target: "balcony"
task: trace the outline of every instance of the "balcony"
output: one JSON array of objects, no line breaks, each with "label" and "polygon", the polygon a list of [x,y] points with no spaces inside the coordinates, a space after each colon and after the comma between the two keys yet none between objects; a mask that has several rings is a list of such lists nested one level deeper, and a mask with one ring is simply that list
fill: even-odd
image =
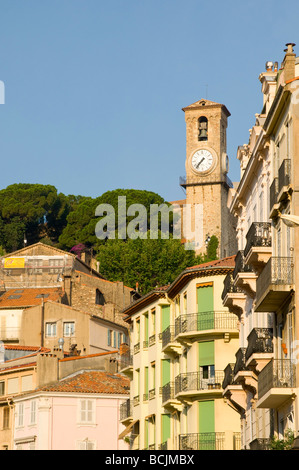
[{"label": "balcony", "polygon": [[175,330],[174,326],[168,326],[162,333],[162,351],[165,353],[173,353],[177,354],[181,352],[182,346],[175,341]]},{"label": "balcony", "polygon": [[276,409],[280,407],[283,403],[296,396],[294,390],[296,386],[295,377],[295,364],[289,359],[272,359],[261,371],[258,378],[258,397],[257,408],[271,408]]},{"label": "balcony", "polygon": [[234,286],[238,287],[249,295],[254,296],[256,288],[256,280],[257,276],[254,272],[252,267],[248,264],[245,263],[244,250],[239,250],[236,256],[234,273],[233,271]]},{"label": "balcony", "polygon": [[271,256],[272,250],[271,223],[263,222],[255,222],[251,224],[246,236],[247,242],[245,247],[244,252],[245,263],[253,268],[255,272],[260,272]]},{"label": "balcony", "polygon": [[235,383],[234,378],[235,380],[235,374],[234,372],[235,368],[235,364],[230,363],[226,367],[224,371],[224,378],[222,383],[223,393],[223,397],[230,401],[230,404],[241,416],[246,408],[246,394],[243,388],[240,384]]},{"label": "balcony", "polygon": [[120,405],[120,421],[124,424],[126,424],[133,420],[132,404],[130,398]]},{"label": "balcony", "polygon": [[179,450],[240,450],[241,446],[241,437],[240,433],[226,432],[211,432],[207,433],[199,433],[179,434]]},{"label": "balcony", "polygon": [[278,194],[277,198],[279,202],[289,198],[291,191],[290,185],[291,181],[291,160],[289,159],[284,159],[279,169],[278,174]]},{"label": "balcony", "polygon": [[260,372],[267,363],[272,359],[273,355],[273,328],[254,328],[250,333],[247,338],[248,344],[245,355],[246,366],[254,369]]},{"label": "balcony", "polygon": [[274,178],[272,183],[270,187],[270,211],[269,218],[273,218],[277,217],[278,212],[279,208],[279,204],[277,200],[278,196],[278,187],[279,183],[278,182],[278,177]]},{"label": "balcony", "polygon": [[211,432],[209,433],[195,433],[183,434],[179,435],[179,450],[224,450],[225,433],[223,432],[219,433]]},{"label": "balcony", "polygon": [[294,287],[294,268],[293,259],[289,257],[271,257],[267,263],[264,269],[259,276],[256,283],[256,303],[255,312],[277,312],[281,306],[290,294]]},{"label": "balcony", "polygon": [[240,287],[235,285],[234,282],[232,273],[228,273],[224,280],[224,288],[222,294],[223,305],[229,309],[229,311],[239,316],[243,313],[244,308],[246,299],[246,297],[244,293]]},{"label": "balcony", "polygon": [[271,439],[269,438],[257,438],[250,442],[249,446],[250,450],[260,450],[264,451],[266,450],[270,450]]},{"label": "balcony", "polygon": [[175,397],[175,384],[174,382],[170,382],[168,383],[162,387],[162,404],[165,408],[169,408],[173,410],[182,411],[182,403],[178,400]]},{"label": "balcony", "polygon": [[175,320],[175,336],[177,340],[182,341],[192,338],[198,338],[210,334],[222,336],[228,333],[238,336],[237,318],[231,313],[227,311],[209,311],[207,312],[195,313],[191,314],[181,315]]},{"label": "balcony", "polygon": [[202,372],[197,372],[183,373],[178,375],[175,379],[175,397],[183,400],[188,398],[195,399],[204,398],[212,395],[213,397],[222,396],[222,387],[221,387],[224,377],[224,371],[215,371],[213,375],[208,378],[204,378]]},{"label": "balcony", "polygon": [[130,351],[129,351],[120,356],[120,371],[125,374],[131,376],[133,373],[133,359],[132,355]]}]

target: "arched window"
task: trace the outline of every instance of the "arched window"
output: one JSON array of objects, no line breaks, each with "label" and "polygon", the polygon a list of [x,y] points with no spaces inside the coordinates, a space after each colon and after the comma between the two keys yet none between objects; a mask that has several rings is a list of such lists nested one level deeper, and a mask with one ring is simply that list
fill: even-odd
[{"label": "arched window", "polygon": [[205,117],[203,116],[198,119],[198,131],[199,129],[198,140],[201,141],[207,141],[208,139],[208,119]]},{"label": "arched window", "polygon": [[105,300],[104,296],[100,290],[98,289],[96,289],[96,296],[95,301],[96,305],[103,305],[105,304]]}]

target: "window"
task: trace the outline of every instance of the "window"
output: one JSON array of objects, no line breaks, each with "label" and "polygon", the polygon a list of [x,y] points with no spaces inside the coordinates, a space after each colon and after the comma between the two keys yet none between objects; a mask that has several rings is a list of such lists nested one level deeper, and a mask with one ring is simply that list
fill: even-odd
[{"label": "window", "polygon": [[24,405],[23,403],[19,403],[18,405],[17,418],[17,425],[18,427],[22,427],[24,424]]},{"label": "window", "polygon": [[36,424],[36,416],[37,404],[36,400],[32,400],[30,404],[30,424]]},{"label": "window", "polygon": [[85,424],[95,424],[95,401],[91,399],[80,399],[80,415],[79,419],[80,423]]},{"label": "window", "polygon": [[75,322],[65,322],[63,325],[64,335],[65,337],[69,337],[74,335],[75,333]]},{"label": "window", "polygon": [[56,323],[54,322],[47,322],[46,325],[46,329],[45,327],[46,332],[46,336],[49,337],[56,337]]},{"label": "window", "polygon": [[3,408],[3,429],[9,429],[10,413],[10,408],[8,406]]},{"label": "window", "polygon": [[1,382],[0,383],[0,396],[6,395],[5,394],[5,382],[3,381]]}]

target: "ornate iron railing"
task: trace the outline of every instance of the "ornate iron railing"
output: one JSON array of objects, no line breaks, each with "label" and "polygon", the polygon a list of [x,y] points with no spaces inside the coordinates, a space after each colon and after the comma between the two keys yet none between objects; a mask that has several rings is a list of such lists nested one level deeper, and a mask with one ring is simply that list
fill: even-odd
[{"label": "ornate iron railing", "polygon": [[175,395],[175,383],[173,382],[169,382],[162,387],[162,403],[164,403],[171,399],[173,399]]},{"label": "ornate iron railing", "polygon": [[291,181],[291,160],[289,159],[284,159],[278,171],[278,194],[284,186],[289,186]]},{"label": "ornate iron railing", "polygon": [[174,327],[172,326],[168,326],[164,331],[163,329],[162,336],[162,348],[166,347],[167,345],[167,344],[171,343],[174,339]]},{"label": "ornate iron railing", "polygon": [[130,398],[120,405],[120,420],[123,420],[128,418],[132,416],[132,404],[130,400]]},{"label": "ornate iron railing", "polygon": [[220,389],[223,382],[224,376],[224,371],[215,371],[213,376],[208,378],[204,378],[202,372],[197,372],[183,373],[178,375],[175,379],[175,395],[182,392],[193,391],[197,391],[213,389]]},{"label": "ornate iron railing", "polygon": [[140,350],[140,342],[139,342],[135,344],[134,347],[134,354],[138,353]]},{"label": "ornate iron railing", "polygon": [[288,359],[272,359],[261,371],[258,378],[258,397],[260,398],[266,394],[271,388],[291,388],[296,386],[295,375],[295,365],[292,360]]},{"label": "ornate iron railing", "polygon": [[222,294],[222,300],[224,300],[227,294],[234,293],[242,293],[242,291],[240,287],[234,285],[233,277],[232,273],[228,273],[225,278],[224,281],[224,288]]},{"label": "ornate iron railing", "polygon": [[183,434],[179,435],[179,450],[224,450],[225,433],[213,432],[208,433],[195,433]]},{"label": "ornate iron railing", "polygon": [[228,386],[233,384],[234,378],[234,372],[235,364],[231,363],[229,364],[228,364],[224,370],[224,378],[222,384],[222,388],[224,389]]},{"label": "ornate iron railing", "polygon": [[235,353],[236,359],[236,361],[234,369],[234,374],[235,376],[238,372],[246,370],[246,358],[245,356],[246,352],[246,348],[239,348],[236,354]]},{"label": "ornate iron railing", "polygon": [[254,328],[250,333],[247,338],[248,342],[248,347],[247,345],[245,357],[246,362],[252,354],[259,353],[273,353],[273,328]]},{"label": "ornate iron railing", "polygon": [[246,235],[247,242],[244,251],[245,258],[252,247],[272,247],[271,227],[271,223],[265,222],[255,222],[251,224],[251,225]]},{"label": "ornate iron railing", "polygon": [[179,334],[195,331],[216,330],[220,329],[229,330],[237,330],[237,319],[235,315],[229,312],[225,311],[209,311],[207,312],[194,313],[183,315],[181,315],[175,319],[175,337]]},{"label": "ornate iron railing", "polygon": [[239,250],[237,254],[235,260],[235,267],[233,272],[233,276],[234,280],[235,278],[239,272],[251,272],[254,270],[253,269],[250,265],[246,264],[245,265],[244,256],[244,252],[243,250]]},{"label": "ornate iron railing", "polygon": [[268,261],[260,275],[257,280],[256,285],[256,298],[259,299],[270,285],[282,285],[284,286],[293,284],[294,280],[294,267],[293,258],[289,257],[271,257]]}]

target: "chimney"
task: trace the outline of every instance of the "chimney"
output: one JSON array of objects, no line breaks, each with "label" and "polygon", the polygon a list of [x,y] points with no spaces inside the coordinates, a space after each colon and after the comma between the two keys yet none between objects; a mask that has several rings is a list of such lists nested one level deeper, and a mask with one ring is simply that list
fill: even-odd
[{"label": "chimney", "polygon": [[284,71],[284,81],[287,82],[295,77],[295,61],[296,55],[293,50],[293,47],[297,44],[291,43],[286,43],[287,49],[285,49],[286,54],[285,55],[283,63]]}]

